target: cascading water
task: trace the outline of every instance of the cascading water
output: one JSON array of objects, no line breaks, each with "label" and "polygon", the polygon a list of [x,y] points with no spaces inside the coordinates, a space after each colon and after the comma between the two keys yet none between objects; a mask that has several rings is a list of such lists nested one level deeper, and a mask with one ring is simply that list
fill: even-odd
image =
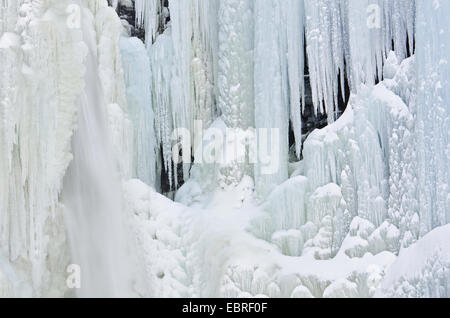
[{"label": "cascading water", "polygon": [[91,49],[86,60],[85,90],[79,100],[78,127],[72,142],[74,159],[64,180],[63,202],[66,208],[66,213],[65,217],[73,263],[79,265],[81,269],[81,288],[75,293],[80,297],[120,297],[128,295],[130,278],[125,245],[126,237],[122,215],[123,207],[120,179],[116,172],[113,153],[109,144],[106,116],[103,106],[103,97],[94,54]]}]

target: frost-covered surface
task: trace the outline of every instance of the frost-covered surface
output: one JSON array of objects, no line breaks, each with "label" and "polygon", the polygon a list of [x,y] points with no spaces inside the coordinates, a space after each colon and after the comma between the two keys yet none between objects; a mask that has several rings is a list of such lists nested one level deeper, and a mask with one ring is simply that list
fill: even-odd
[{"label": "frost-covered surface", "polygon": [[385,295],[391,297],[413,297],[417,298],[424,297],[439,297],[446,298],[450,297],[449,293],[450,283],[450,248],[448,241],[449,225],[435,229],[409,248],[402,251],[398,258],[390,268],[384,280],[379,296]]},{"label": "frost-covered surface", "polygon": [[[282,255],[276,245],[256,238],[249,230],[252,221],[263,216],[264,212],[256,206],[252,198],[253,184],[250,178],[245,178],[237,188],[228,188],[215,192],[204,206],[196,204],[188,207],[175,203],[156,193],[141,182],[136,180],[130,181],[126,186],[134,213],[136,232],[140,246],[146,251],[143,255],[148,279],[147,291],[148,295],[167,297],[246,297],[250,296],[267,297],[302,297],[372,296],[381,281],[383,270],[395,260],[395,255],[389,252],[383,252],[375,256],[368,254],[361,258],[353,259],[342,253],[332,260],[318,262],[313,253],[295,258]],[[294,246],[295,233],[286,233],[287,242]],[[280,241],[284,234],[280,233]]]},{"label": "frost-covered surface", "polygon": [[450,71],[449,56],[446,52],[450,46],[450,26],[443,13],[450,8],[450,3],[446,1],[434,1],[433,3],[421,1],[418,7],[418,24],[417,39],[423,44],[417,53],[417,74],[426,74],[418,79],[417,87],[418,91],[417,106],[417,113],[419,175],[418,179],[421,187],[420,198],[420,207],[423,222],[421,231],[426,232],[437,226],[446,224],[450,222],[450,132],[449,128],[450,116],[450,97],[449,93],[450,81],[449,73]]}]

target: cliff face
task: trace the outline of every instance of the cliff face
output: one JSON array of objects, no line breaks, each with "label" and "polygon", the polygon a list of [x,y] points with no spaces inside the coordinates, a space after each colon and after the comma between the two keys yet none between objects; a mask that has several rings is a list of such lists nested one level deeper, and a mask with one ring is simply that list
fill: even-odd
[{"label": "cliff face", "polygon": [[125,5],[121,3],[118,6],[117,11],[119,16],[121,20],[123,20],[127,21],[127,22],[130,27],[130,35],[138,38],[145,42],[145,30],[142,28],[136,25],[136,11],[134,5],[134,1],[132,1],[132,5],[130,7],[130,4]]}]

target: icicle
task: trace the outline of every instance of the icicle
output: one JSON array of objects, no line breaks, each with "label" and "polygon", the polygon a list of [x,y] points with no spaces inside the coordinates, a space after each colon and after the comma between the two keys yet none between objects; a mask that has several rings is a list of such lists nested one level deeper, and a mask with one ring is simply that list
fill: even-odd
[{"label": "icicle", "polygon": [[288,75],[289,79],[290,105],[290,118],[295,136],[296,148],[295,148],[297,157],[300,159],[302,143],[302,117],[301,113],[305,103],[304,70],[305,59],[304,54],[304,4],[303,0],[287,0],[286,5],[282,5],[281,9],[283,13],[283,19],[286,24],[287,58]]},{"label": "icicle", "polygon": [[305,0],[306,28],[306,39],[313,100],[316,112],[327,113],[331,124],[335,119],[335,110],[337,102],[337,97],[339,92],[337,79],[339,74],[344,74],[344,56],[346,45],[343,33],[343,20],[340,7],[341,1],[325,0]]},{"label": "icicle", "polygon": [[[172,72],[171,95],[172,113],[173,127],[176,129],[187,129],[192,135],[193,127],[193,113],[191,110],[191,85],[191,51],[192,29],[192,11],[191,0],[185,0],[183,1],[170,1],[169,6],[171,17],[171,37],[173,45],[173,51],[174,55]],[[183,169],[184,180],[187,180],[189,176],[190,165],[184,164]],[[183,151],[190,151],[190,149],[183,149]]]},{"label": "icicle", "polygon": [[155,41],[157,34],[160,22],[159,17],[160,10],[161,10],[160,6],[161,0],[135,0],[136,22],[138,26],[144,26],[146,33],[146,40],[147,44],[151,44]]},{"label": "icicle", "polygon": [[[270,148],[273,158],[278,157],[277,164],[274,170],[267,173],[262,172],[262,164],[259,160],[255,167],[255,178],[256,190],[260,196],[265,197],[277,186],[284,182],[288,176],[287,168],[288,156],[288,126],[289,120],[288,87],[287,82],[288,78],[287,55],[287,35],[285,21],[282,11],[280,2],[276,0],[265,0],[255,2],[254,14],[255,18],[254,81],[255,89],[255,121],[258,137],[267,137],[271,140],[278,138],[275,143],[262,139],[258,140],[259,149],[271,146],[276,148]],[[300,93],[298,85],[296,88],[298,100],[294,105],[298,105]],[[265,135],[260,134],[262,129],[266,130]]]},{"label": "icicle", "polygon": [[128,114],[129,112],[134,128],[134,152],[133,175],[151,186],[156,186],[156,160],[155,156],[156,144],[154,124],[154,115],[152,103],[151,90],[152,86],[151,79],[152,78],[149,59],[144,45],[138,38],[121,38],[121,50],[125,79],[127,86]]},{"label": "icicle", "polygon": [[347,74],[351,90],[356,94],[361,84],[374,85],[376,81],[382,79],[383,64],[394,43],[396,53],[402,59],[406,57],[408,49],[413,53],[414,38],[415,0],[401,0],[397,1],[385,0],[321,0],[317,1],[305,0],[307,49],[313,99],[316,112],[328,113],[329,122],[333,122],[336,118],[336,111],[338,99],[338,75],[340,78],[342,91],[344,87],[344,76]]},{"label": "icicle", "polygon": [[173,171],[172,166],[172,146],[171,135],[173,128],[171,101],[172,68],[173,62],[173,50],[172,41],[169,35],[163,34],[158,37],[155,43],[148,48],[152,75],[152,102],[154,106],[156,132],[158,144],[162,149],[162,155],[165,168],[168,173],[170,186],[173,187],[172,180]]}]

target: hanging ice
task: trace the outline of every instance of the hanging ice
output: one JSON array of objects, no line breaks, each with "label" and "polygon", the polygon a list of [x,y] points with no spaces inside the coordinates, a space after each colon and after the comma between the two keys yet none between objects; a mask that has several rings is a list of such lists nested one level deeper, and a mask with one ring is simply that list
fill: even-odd
[{"label": "hanging ice", "polygon": [[361,84],[373,85],[378,80],[382,79],[383,64],[393,45],[397,54],[401,59],[405,58],[408,52],[413,52],[415,11],[415,1],[406,0],[396,1],[385,1],[351,0],[345,1],[325,0],[315,1],[305,0],[306,22],[306,38],[313,99],[316,111],[328,113],[329,122],[333,122],[336,118],[335,112],[339,93],[345,96],[343,92],[339,92],[339,85],[342,91],[345,87],[344,76],[348,77],[350,88],[356,93]]}]

